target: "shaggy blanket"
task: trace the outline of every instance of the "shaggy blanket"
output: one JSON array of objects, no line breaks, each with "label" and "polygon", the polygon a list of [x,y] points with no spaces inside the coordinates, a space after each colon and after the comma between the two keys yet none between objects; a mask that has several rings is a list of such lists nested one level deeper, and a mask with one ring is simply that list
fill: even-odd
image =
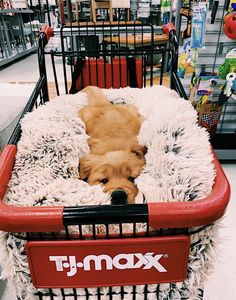
[{"label": "shaggy blanket", "polygon": [[[139,136],[140,143],[147,146],[146,163],[143,171],[136,180],[140,194],[145,196],[145,201],[190,201],[207,196],[211,192],[215,174],[212,162],[212,156],[207,132],[198,126],[196,112],[188,102],[180,99],[176,92],[161,86],[149,88],[137,89],[126,88],[117,90],[103,90],[112,103],[127,103],[135,105],[144,119]],[[18,144],[18,150],[15,164],[5,201],[14,206],[60,205],[67,206],[111,203],[108,195],[104,193],[101,186],[90,186],[85,182],[79,179],[78,168],[80,158],[89,151],[84,124],[78,116],[78,110],[87,104],[87,96],[83,92],[73,95],[59,96],[52,101],[25,116],[21,123],[22,127],[22,136]],[[187,279],[183,282],[174,284],[159,284],[159,299],[199,299],[199,290],[204,284],[205,279],[211,271],[214,263],[218,226],[215,224],[191,235],[191,246],[189,259]],[[31,283],[27,261],[24,248],[25,240],[20,238],[16,235],[2,232],[0,238],[1,251],[0,262],[2,270],[1,278],[9,281],[20,299],[38,299],[34,294],[36,290]],[[157,285],[148,285],[148,300],[157,299],[156,290]],[[137,286],[138,299],[143,299],[144,286]],[[78,299],[86,299],[84,289],[77,289]],[[126,294],[125,299],[131,299],[131,287],[123,287]],[[60,290],[55,289],[55,299],[62,299]],[[106,295],[108,288],[102,288],[103,299],[109,299]],[[96,295],[96,289],[88,289],[91,294]],[[139,194],[137,202],[143,201]],[[65,299],[75,299],[71,296]],[[91,299],[97,299],[92,295]]]}]

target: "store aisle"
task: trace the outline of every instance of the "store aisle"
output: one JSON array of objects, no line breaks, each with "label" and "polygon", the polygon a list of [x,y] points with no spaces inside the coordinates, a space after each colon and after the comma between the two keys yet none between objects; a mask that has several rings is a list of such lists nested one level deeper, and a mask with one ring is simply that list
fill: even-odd
[{"label": "store aisle", "polygon": [[225,173],[230,183],[231,187],[231,200],[228,206],[226,213],[221,222],[222,226],[220,233],[220,238],[219,242],[222,244],[219,247],[221,254],[219,258],[216,262],[216,268],[214,274],[208,278],[209,280],[205,287],[205,295],[204,300],[231,300],[236,299],[236,287],[235,283],[236,277],[236,238],[235,234],[236,226],[235,218],[236,212],[236,170],[236,164],[224,164],[223,167]]},{"label": "store aisle", "polygon": [[[0,70],[0,83],[36,83],[39,78],[39,74],[38,59],[37,53],[25,57],[24,59],[23,59]],[[64,81],[64,77],[62,59],[59,57],[55,57],[55,62],[57,73],[57,79],[59,83],[59,86],[63,86]],[[55,82],[50,55],[46,55],[47,76],[49,85]],[[66,64],[67,75],[67,79],[69,82],[71,81],[70,76],[70,66]]]},{"label": "store aisle", "polygon": [[0,82],[5,83],[11,82],[14,83],[24,82],[24,83],[28,82],[29,83],[35,82],[38,80],[39,76],[38,66],[37,59],[37,54],[32,54],[23,59],[0,70]]}]

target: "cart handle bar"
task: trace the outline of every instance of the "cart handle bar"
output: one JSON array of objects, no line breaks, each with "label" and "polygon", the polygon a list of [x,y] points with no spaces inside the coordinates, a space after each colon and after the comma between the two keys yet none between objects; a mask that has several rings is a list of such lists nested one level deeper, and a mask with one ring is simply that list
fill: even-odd
[{"label": "cart handle bar", "polygon": [[176,29],[173,23],[171,22],[168,23],[162,26],[163,31],[169,38],[169,34],[173,31],[176,32]]},{"label": "cart handle bar", "polygon": [[47,25],[43,25],[45,26],[42,26],[41,31],[40,33],[44,35],[46,39],[46,44],[47,44],[50,38],[50,37],[54,36],[54,32],[53,28]]},{"label": "cart handle bar", "polygon": [[[228,203],[230,195],[230,186],[218,160],[213,151],[216,174],[216,178],[212,193],[206,198],[189,202],[170,202],[166,203],[160,202],[155,202],[146,204],[120,205],[108,205],[69,207],[56,206],[54,207],[17,207],[9,206],[0,200],[0,230],[11,232],[41,232],[60,231],[64,229],[64,225],[81,224],[90,224],[94,222],[96,224],[144,222],[149,222],[149,225],[154,228],[182,228],[200,226],[209,224],[220,218],[224,213]],[[0,198],[2,201],[7,189],[8,182],[9,182],[14,164],[17,149],[15,145],[6,145],[3,150],[0,157]]]}]

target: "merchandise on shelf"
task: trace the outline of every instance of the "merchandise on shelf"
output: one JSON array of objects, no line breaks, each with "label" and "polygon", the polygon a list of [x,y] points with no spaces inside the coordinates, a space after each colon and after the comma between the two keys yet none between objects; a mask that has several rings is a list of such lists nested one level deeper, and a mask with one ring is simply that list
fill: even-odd
[{"label": "merchandise on shelf", "polygon": [[177,73],[179,77],[184,78],[186,72],[192,73],[194,71],[193,66],[193,52],[191,48],[191,43],[190,39],[186,39],[182,49],[180,52],[180,54],[178,64],[178,71]]},{"label": "merchandise on shelf", "polygon": [[198,112],[198,120],[199,124],[207,129],[211,136],[215,134],[218,122],[219,122],[222,112],[222,105],[219,101],[215,102],[213,96],[218,77],[213,75],[207,75],[203,76],[197,76],[193,78],[192,83],[191,91],[191,95],[190,99],[191,99],[193,105]]},{"label": "merchandise on shelf", "polygon": [[233,40],[236,40],[236,10],[232,10],[225,15],[224,20],[224,24],[223,29],[226,36]]},{"label": "merchandise on shelf", "polygon": [[180,10],[180,15],[183,17],[187,18],[187,22],[186,29],[182,31],[182,37],[183,39],[190,38],[191,36],[192,18],[193,12],[192,5],[192,1],[190,0],[186,1],[183,1],[183,5]]},{"label": "merchandise on shelf", "polygon": [[195,77],[193,81],[194,85],[195,92],[194,97],[191,98],[191,101],[198,111],[200,107],[200,106],[207,103],[211,103],[215,101],[214,100],[213,96],[215,87],[217,83],[217,76],[210,75],[206,75],[204,76],[199,76]]},{"label": "merchandise on shelf", "polygon": [[[236,48],[234,48],[226,54],[226,56],[224,64],[219,67],[219,77],[222,79],[226,80],[226,83],[222,86],[221,101],[226,102],[229,97],[235,94],[236,92]],[[225,101],[224,100],[224,95],[225,97]]]},{"label": "merchandise on shelf", "polygon": [[192,22],[191,35],[191,47],[196,49],[201,48],[203,48],[205,45],[205,41],[206,21],[206,13],[207,11],[205,2],[200,2],[196,5],[194,5],[193,10]]},{"label": "merchandise on shelf", "polygon": [[170,18],[171,6],[171,1],[169,0],[162,0],[161,3],[161,8],[162,20],[162,24],[166,24],[170,22]]}]

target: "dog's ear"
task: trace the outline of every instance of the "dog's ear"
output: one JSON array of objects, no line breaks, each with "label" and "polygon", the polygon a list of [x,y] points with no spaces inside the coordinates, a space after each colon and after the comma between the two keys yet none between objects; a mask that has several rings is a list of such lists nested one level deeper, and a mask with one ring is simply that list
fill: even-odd
[{"label": "dog's ear", "polygon": [[87,181],[87,180],[91,173],[92,169],[93,168],[96,161],[98,161],[97,155],[87,154],[89,155],[86,155],[80,159],[79,167],[79,171],[80,177],[81,179]]},{"label": "dog's ear", "polygon": [[147,147],[145,146],[143,146],[138,144],[134,144],[130,146],[130,151],[135,154],[135,155],[141,159],[144,158],[144,154],[145,155],[147,151]]}]

